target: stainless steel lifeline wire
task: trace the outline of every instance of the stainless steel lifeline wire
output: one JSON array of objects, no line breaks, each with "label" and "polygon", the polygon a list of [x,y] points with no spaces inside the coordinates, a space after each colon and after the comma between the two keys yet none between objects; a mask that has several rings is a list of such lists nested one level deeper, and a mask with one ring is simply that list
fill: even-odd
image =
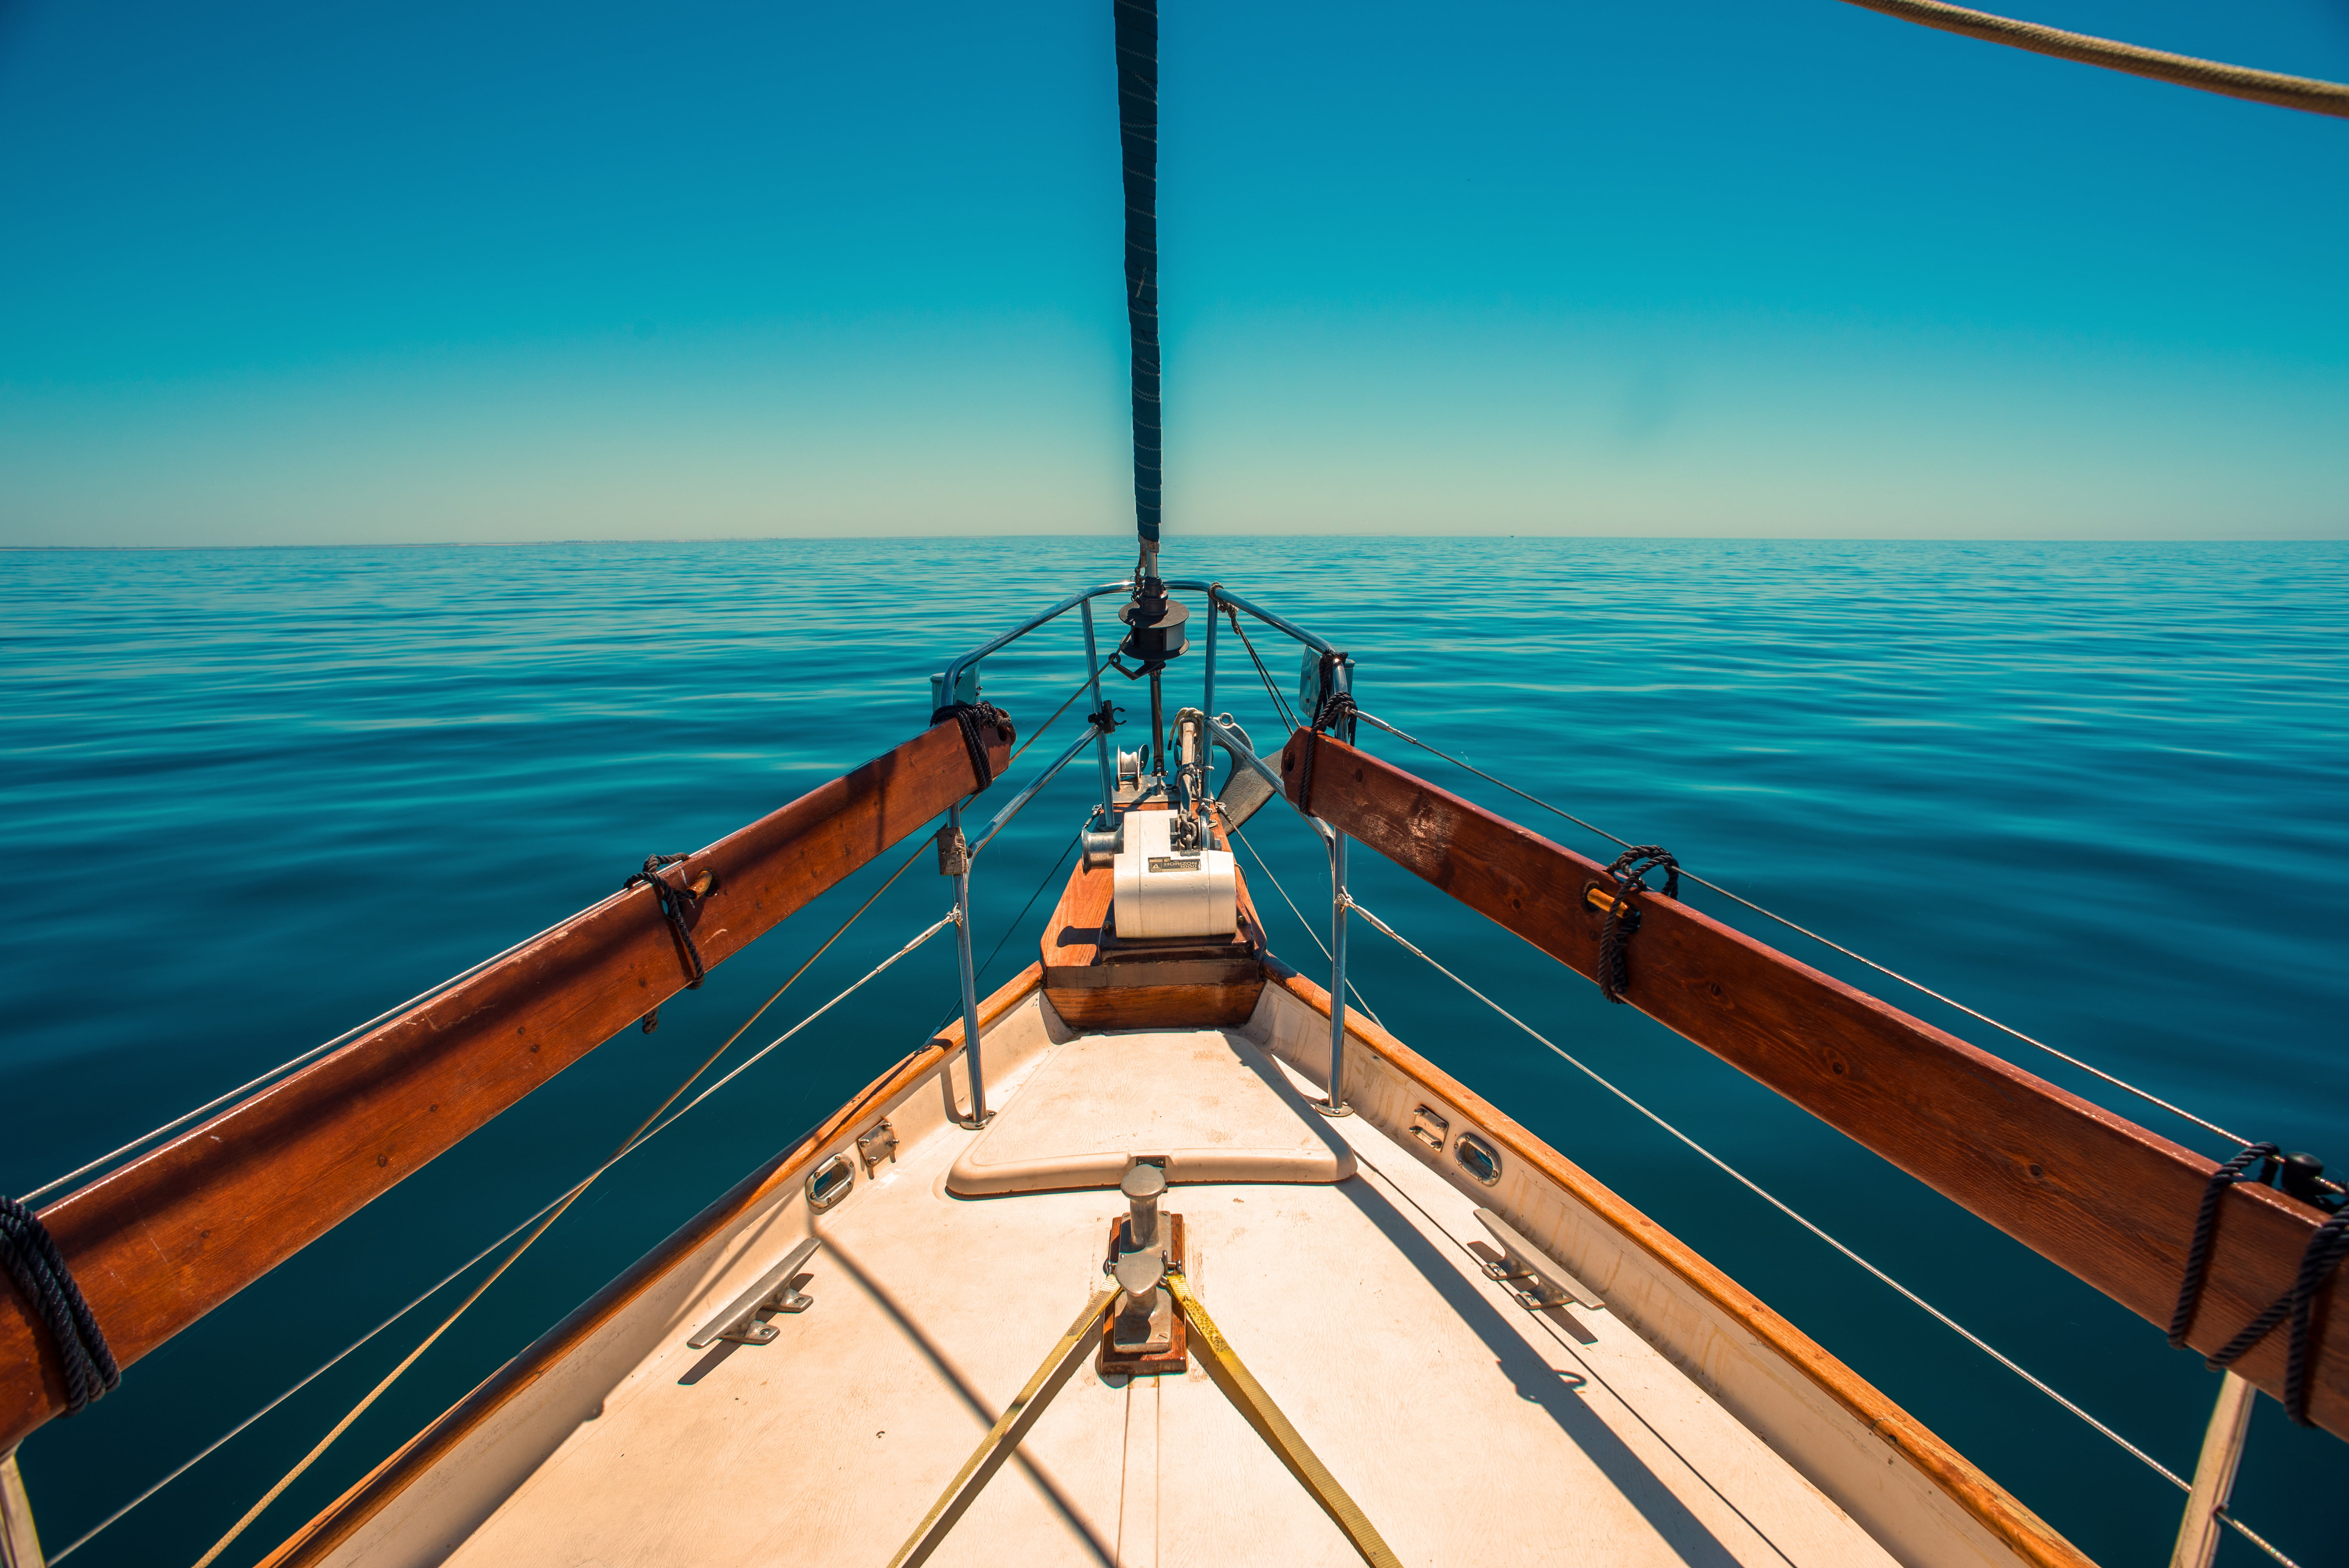
[{"label": "stainless steel lifeline wire", "polygon": [[[1253,846],[1237,829],[1234,828],[1231,834],[1243,845],[1288,907],[1326,959],[1331,958],[1330,950],[1301,912]],[[1353,996],[1355,1006],[1374,1022],[1383,1027],[1382,1020],[1364,1003],[1350,975],[1346,981],[1348,992]]]},{"label": "stainless steel lifeline wire", "polygon": [[[627,893],[624,888],[493,954],[431,985],[409,999],[265,1071],[244,1083],[131,1140],[118,1148],[16,1197],[27,1206],[87,1175],[98,1171],[204,1116],[283,1078],[324,1055],[448,991],[518,952],[595,913]],[[1055,712],[1032,732],[1009,759],[1007,769],[1087,689],[1082,684]]]},{"label": "stainless steel lifeline wire", "polygon": [[[388,1318],[226,1432],[47,1560],[52,1563],[62,1561],[340,1362],[348,1357],[512,1239],[566,1206],[608,1171],[720,1090],[749,1068],[955,922],[951,912],[913,937],[905,945],[677,1109],[633,1139],[574,1185],[513,1227]],[[290,1475],[263,1501],[265,1507],[294,1478]],[[243,1529],[243,1522],[212,1551],[214,1555]]]},{"label": "stainless steel lifeline wire", "polygon": [[[1683,864],[1679,875],[2008,1036],[2065,1062],[2145,1101],[2242,1147],[2250,1141],[2235,1132],[1949,996],[1803,925],[1691,872]],[[1630,841],[1531,794],[1359,708],[1357,717],[1620,847],[1631,848]]]},{"label": "stainless steel lifeline wire", "polygon": [[[1347,901],[1356,913],[1715,1167],[2155,1471],[2179,1490],[2191,1492],[2190,1483],[2074,1401],[1829,1233],[1463,978],[1350,897]],[[2220,1512],[2229,1525],[2288,1568],[2300,1568],[2295,1562],[2228,1513]]]}]

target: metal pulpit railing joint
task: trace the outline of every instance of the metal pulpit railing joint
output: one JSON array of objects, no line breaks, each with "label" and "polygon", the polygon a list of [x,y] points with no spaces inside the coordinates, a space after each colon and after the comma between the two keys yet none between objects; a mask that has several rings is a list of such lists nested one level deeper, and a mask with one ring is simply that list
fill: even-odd
[{"label": "metal pulpit railing joint", "polygon": [[[970,878],[977,858],[1043,789],[1089,746],[1096,749],[1101,791],[1094,820],[1106,829],[1116,820],[1117,779],[1109,738],[1123,720],[1102,692],[1101,673],[1113,667],[1129,679],[1149,678],[1154,707],[1147,756],[1156,758],[1163,776],[1166,743],[1161,696],[1161,663],[1129,671],[1119,660],[1123,645],[1102,656],[1093,614],[1093,601],[1133,597],[1141,584],[1128,577],[1072,593],[956,658],[931,677],[933,711],[979,701],[982,662],[1074,611],[1081,622],[1087,673],[1079,693],[1090,689],[1094,705],[1087,728],[989,820],[975,842],[967,840],[962,819],[969,799],[953,804],[938,841],[940,872],[955,879],[957,962],[969,1106],[951,1112],[956,1122],[968,1130],[985,1126],[992,1115],[987,1106],[978,1017],[979,998],[970,918]],[[1350,693],[1352,661],[1328,640],[1207,579],[1154,579],[1162,591],[1205,594],[1207,613],[1200,683],[1202,713],[1214,714],[1218,628],[1227,614],[1278,712],[1291,712],[1237,617],[1243,613],[1302,645],[1324,693]],[[1325,844],[1332,872],[1331,933],[1323,951],[1332,956],[1332,993],[1341,998],[1332,1027],[1332,1052],[1343,1058],[1345,855],[1344,838],[1309,815],[1304,818]],[[1218,718],[1208,717],[1206,731],[1242,767],[1256,774],[1276,797],[1283,794],[1281,779],[1255,751],[1244,732]],[[1330,1114],[1345,1114],[1333,1075],[1331,1094],[1322,1108]]]}]

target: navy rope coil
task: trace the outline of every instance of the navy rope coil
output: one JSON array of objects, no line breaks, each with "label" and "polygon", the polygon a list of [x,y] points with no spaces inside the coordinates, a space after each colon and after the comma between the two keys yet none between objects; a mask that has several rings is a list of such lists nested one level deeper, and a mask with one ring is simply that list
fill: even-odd
[{"label": "navy rope coil", "polygon": [[121,1370],[56,1243],[36,1212],[14,1198],[0,1196],[0,1263],[57,1348],[61,1377],[67,1392],[67,1415],[74,1414],[119,1385]]},{"label": "navy rope coil", "polygon": [[1147,544],[1160,539],[1162,481],[1161,379],[1155,200],[1158,117],[1158,20],[1155,0],[1113,0],[1125,221],[1124,266],[1132,356],[1132,413],[1137,534]]},{"label": "navy rope coil", "polygon": [[1630,893],[1651,892],[1644,879],[1650,872],[1661,869],[1667,877],[1661,896],[1678,900],[1678,868],[1676,858],[1660,846],[1645,845],[1628,849],[1606,869],[1618,882],[1599,934],[1600,951],[1597,970],[1598,984],[1609,1002],[1618,1005],[1628,1005],[1623,992],[1628,983],[1625,944],[1640,923],[1639,912],[1629,904]]},{"label": "navy rope coil", "polygon": [[1346,738],[1351,735],[1355,715],[1360,711],[1350,691],[1340,690],[1330,693],[1322,701],[1314,717],[1312,728],[1328,730],[1334,738]]},{"label": "navy rope coil", "polygon": [[2168,1329],[2168,1342],[2173,1348],[2183,1348],[2199,1304],[2220,1202],[2228,1189],[2242,1179],[2253,1161],[2263,1161],[2260,1174],[2251,1179],[2262,1182],[2270,1181],[2280,1167],[2281,1149],[2271,1142],[2252,1143],[2230,1161],[2217,1169],[2206,1183],[2184,1266],[2179,1294]]},{"label": "navy rope coil", "polygon": [[2307,1367],[2313,1304],[2315,1296],[2344,1257],[2349,1257],[2349,1213],[2333,1215],[2312,1237],[2303,1253],[2301,1267],[2289,1296],[2290,1320],[2284,1403],[2287,1413],[2297,1425],[2313,1426],[2307,1413]]},{"label": "navy rope coil", "polygon": [[989,703],[956,703],[935,710],[930,721],[933,726],[951,719],[957,724],[970,758],[975,782],[973,795],[984,791],[995,780],[981,725],[991,724],[1000,730],[1007,743],[1016,736],[1012,721],[1003,710]]},{"label": "navy rope coil", "polygon": [[[671,882],[660,874],[664,868],[688,860],[687,854],[657,855],[647,856],[640,872],[630,876],[622,885],[623,892],[641,883],[654,888],[659,909],[690,975],[685,989],[699,989],[706,979],[708,970],[695,942],[686,916],[700,904],[705,893]],[[659,1009],[657,1006],[641,1019],[641,1031],[649,1035],[658,1027]]]},{"label": "navy rope coil", "polygon": [[[2302,1427],[2313,1425],[2308,1415],[2310,1348],[2313,1336],[2314,1300],[2349,1253],[2349,1211],[2331,1215],[2308,1239],[2292,1284],[2207,1361],[2210,1369],[2229,1369],[2280,1324],[2289,1323],[2282,1404],[2289,1417]],[[2171,1344],[2179,1345],[2190,1320],[2207,1263],[2212,1216],[2224,1189],[2240,1180],[2253,1160],[2265,1160],[2261,1179],[2277,1161],[2277,1145],[2253,1144],[2213,1174],[2209,1184],[2187,1263],[2187,1280],[2172,1326]]]}]

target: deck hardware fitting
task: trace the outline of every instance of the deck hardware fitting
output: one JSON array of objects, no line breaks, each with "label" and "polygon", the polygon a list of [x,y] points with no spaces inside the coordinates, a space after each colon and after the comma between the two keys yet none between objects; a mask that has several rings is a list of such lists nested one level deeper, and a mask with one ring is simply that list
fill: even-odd
[{"label": "deck hardware fitting", "polygon": [[1501,1179],[1503,1168],[1500,1154],[1492,1145],[1474,1132],[1463,1131],[1453,1148],[1456,1162],[1481,1184],[1488,1187],[1496,1186]]},{"label": "deck hardware fitting", "polygon": [[867,1176],[871,1177],[885,1160],[894,1161],[900,1144],[889,1120],[885,1118],[865,1132],[857,1136],[854,1141],[857,1153]]},{"label": "deck hardware fitting", "polygon": [[1478,1207],[1474,1215],[1503,1250],[1503,1264],[1485,1263],[1485,1271],[1493,1278],[1515,1288],[1526,1301],[1529,1310],[1576,1304],[1589,1309],[1603,1310],[1606,1304],[1595,1292],[1554,1261],[1489,1208]]},{"label": "deck hardware fitting", "polygon": [[1423,1103],[1415,1109],[1409,1133],[1431,1150],[1440,1153],[1448,1142],[1449,1119]]},{"label": "deck hardware fitting", "polygon": [[1164,1253],[1152,1247],[1126,1253],[1115,1264],[1114,1276],[1122,1295],[1109,1317],[1110,1334],[1102,1355],[1123,1357],[1164,1356],[1173,1348],[1174,1300],[1162,1284],[1168,1272]]},{"label": "deck hardware fitting", "polygon": [[[1190,1367],[1186,1330],[1163,1282],[1165,1275],[1189,1267],[1183,1215],[1158,1208],[1164,1183],[1161,1165],[1143,1159],[1130,1168],[1124,1183],[1145,1191],[1138,1199],[1129,1188],[1127,1194],[1136,1212],[1112,1221],[1102,1264],[1102,1274],[1116,1281],[1122,1296],[1103,1323],[1096,1374],[1102,1377],[1144,1377],[1185,1374]],[[1148,1239],[1136,1243],[1138,1212],[1146,1203],[1151,1211]]]},{"label": "deck hardware fitting", "polygon": [[688,1348],[700,1349],[720,1340],[754,1346],[771,1344],[780,1331],[761,1319],[762,1314],[802,1312],[813,1305],[813,1298],[794,1288],[793,1282],[804,1264],[821,1245],[821,1238],[810,1237],[798,1243],[780,1264],[771,1270],[688,1341]]},{"label": "deck hardware fitting", "polygon": [[[1604,916],[1614,907],[1615,892],[1594,881],[1586,883],[1583,890],[1584,903],[1589,913]],[[1635,932],[1640,928],[1641,917],[1637,907],[1626,907],[1621,917],[1622,930],[1627,933]]]},{"label": "deck hardware fitting", "polygon": [[1168,1187],[1163,1163],[1137,1160],[1126,1172],[1121,1182],[1121,1191],[1131,1205],[1124,1245],[1133,1251],[1159,1248],[1159,1201]]},{"label": "deck hardware fitting", "polygon": [[844,1152],[836,1152],[818,1165],[806,1180],[805,1190],[810,1208],[813,1212],[823,1212],[835,1206],[850,1194],[854,1181],[854,1169]]},{"label": "deck hardware fitting", "polygon": [[940,875],[951,877],[968,874],[970,862],[969,850],[965,837],[957,825],[940,830],[936,837]]}]

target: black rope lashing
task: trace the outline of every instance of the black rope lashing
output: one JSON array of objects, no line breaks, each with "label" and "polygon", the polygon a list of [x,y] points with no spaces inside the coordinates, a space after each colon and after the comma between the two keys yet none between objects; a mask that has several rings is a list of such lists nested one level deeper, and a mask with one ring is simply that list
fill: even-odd
[{"label": "black rope lashing", "polygon": [[0,1264],[56,1344],[67,1400],[66,1414],[74,1414],[120,1384],[120,1370],[104,1336],[53,1238],[34,1211],[14,1198],[0,1196]]},{"label": "black rope lashing", "polygon": [[2168,1328],[2168,1342],[2173,1348],[2184,1348],[2200,1300],[2220,1205],[2227,1190],[2243,1178],[2253,1161],[2263,1161],[2260,1174],[2251,1179],[2263,1183],[2271,1180],[2280,1167],[2281,1147],[2270,1142],[2251,1144],[2212,1173],[2205,1187],[2184,1266],[2179,1293]]},{"label": "black rope lashing", "polygon": [[[1313,779],[1321,732],[1326,728],[1333,738],[1352,739],[1354,717],[1359,711],[1349,689],[1334,687],[1333,676],[1346,657],[1342,653],[1330,653],[1320,655],[1317,689],[1321,694],[1300,727],[1309,737],[1302,758],[1296,802],[1300,811],[1310,818]],[[1264,673],[1268,689],[1273,690],[1270,678],[1258,659],[1259,673]],[[1238,630],[1237,614],[1234,612],[1233,625]],[[1252,658],[1256,653],[1251,643],[1249,649]]]},{"label": "black rope lashing", "polygon": [[[707,976],[707,967],[695,943],[687,917],[714,888],[714,880],[698,887],[673,883],[661,874],[664,869],[689,859],[687,854],[656,855],[647,856],[641,870],[622,883],[623,892],[641,883],[652,886],[662,914],[690,976],[685,989],[700,989]],[[649,1035],[658,1027],[659,1008],[657,1005],[641,1020],[641,1031]]]},{"label": "black rope lashing", "polygon": [[2206,1360],[2211,1369],[2227,1370],[2278,1325],[2290,1319],[2283,1402],[2287,1413],[2297,1425],[2313,1425],[2307,1416],[2307,1366],[2313,1300],[2344,1257],[2349,1257],[2349,1212],[2332,1216],[2311,1235],[2292,1284],[2221,1349]]},{"label": "black rope lashing", "polygon": [[1359,710],[1350,691],[1339,690],[1326,695],[1314,717],[1313,727],[1319,730],[1327,730],[1334,738],[1347,738],[1352,728],[1354,718]]},{"label": "black rope lashing", "polygon": [[952,719],[957,724],[970,758],[975,782],[973,795],[984,791],[995,779],[981,725],[991,724],[1000,730],[1007,743],[1016,737],[1011,719],[1002,709],[988,703],[957,703],[935,709],[930,721],[933,726]]},{"label": "black rope lashing", "polygon": [[1628,1005],[1623,992],[1628,983],[1625,944],[1640,922],[1639,911],[1630,905],[1630,894],[1651,892],[1644,879],[1649,872],[1660,869],[1667,875],[1661,896],[1678,900],[1678,864],[1675,857],[1658,845],[1642,845],[1627,850],[1606,869],[1617,882],[1599,936],[1600,950],[1597,969],[1598,983],[1609,1003]]},{"label": "black rope lashing", "polygon": [[[2282,1404],[2295,1424],[2313,1425],[2307,1412],[2309,1361],[2315,1300],[2349,1253],[2349,1209],[2331,1213],[2307,1241],[2292,1284],[2205,1362],[2211,1369],[2228,1370],[2281,1324],[2289,1324]],[[2335,1184],[2321,1181],[2322,1167],[2311,1155],[2283,1153],[2276,1143],[2252,1143],[2213,1172],[2206,1186],[2186,1261],[2179,1299],[2170,1325],[2170,1345],[2182,1348],[2194,1318],[2208,1266],[2217,1213],[2227,1189],[2247,1179],[2265,1182],[2282,1173],[2288,1196],[2323,1210],[2335,1208]],[[2261,1165],[2257,1176],[2248,1175],[2254,1161]]]},{"label": "black rope lashing", "polygon": [[2290,1326],[2283,1402],[2288,1415],[2297,1424],[2309,1427],[2307,1371],[2313,1304],[2315,1296],[2349,1252],[2349,1212],[2333,1216],[2316,1231],[2304,1250],[2301,1266],[2290,1295]]},{"label": "black rope lashing", "polygon": [[1147,551],[1160,539],[1163,472],[1157,228],[1155,206],[1158,115],[1158,19],[1155,0],[1112,0],[1125,218],[1124,269],[1131,342],[1132,420],[1137,534]]}]

